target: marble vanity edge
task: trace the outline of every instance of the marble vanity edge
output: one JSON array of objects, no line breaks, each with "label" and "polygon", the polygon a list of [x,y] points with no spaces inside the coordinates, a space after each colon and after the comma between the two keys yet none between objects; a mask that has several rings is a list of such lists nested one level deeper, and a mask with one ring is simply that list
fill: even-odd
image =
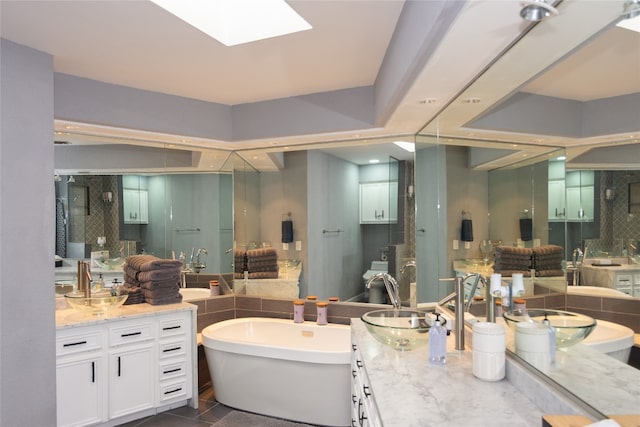
[{"label": "marble vanity edge", "polygon": [[595,421],[605,418],[603,415],[564,388],[525,364],[518,361],[508,352],[506,360],[506,380],[512,384],[518,391],[524,395],[537,406],[546,414],[566,414],[585,415]]},{"label": "marble vanity edge", "polygon": [[132,319],[160,314],[165,314],[172,311],[197,311],[197,306],[193,304],[183,302],[178,304],[156,305],[151,305],[146,303],[138,304],[126,305],[118,309],[106,316],[89,314],[72,308],[59,310],[56,310],[55,316],[57,330],[94,325],[112,321]]}]

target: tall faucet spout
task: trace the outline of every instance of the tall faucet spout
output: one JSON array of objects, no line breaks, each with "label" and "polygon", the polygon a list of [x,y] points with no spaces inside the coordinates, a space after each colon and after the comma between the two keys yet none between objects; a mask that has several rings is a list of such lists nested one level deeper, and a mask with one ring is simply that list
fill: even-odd
[{"label": "tall faucet spout", "polygon": [[386,273],[377,273],[368,280],[366,284],[366,288],[369,289],[374,281],[378,280],[382,280],[384,284],[390,300],[395,310],[401,308],[401,303],[399,293],[399,288],[397,282],[390,274]]}]

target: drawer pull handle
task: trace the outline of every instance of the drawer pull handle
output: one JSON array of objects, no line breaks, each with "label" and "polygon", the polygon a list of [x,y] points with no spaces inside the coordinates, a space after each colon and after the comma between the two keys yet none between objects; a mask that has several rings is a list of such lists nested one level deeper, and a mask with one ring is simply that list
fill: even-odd
[{"label": "drawer pull handle", "polygon": [[134,332],[123,334],[121,334],[121,337],[128,337],[133,336],[142,335],[142,332],[140,331],[136,331],[138,332]]},{"label": "drawer pull handle", "polygon": [[354,394],[352,394],[352,401],[354,405],[357,401],[357,396]]},{"label": "drawer pull handle", "polygon": [[165,353],[174,351],[179,350],[180,350],[183,348],[180,346],[171,348],[165,349],[163,349],[164,354]]},{"label": "drawer pull handle", "polygon": [[182,387],[178,388],[164,392],[165,395],[167,395],[181,391],[182,391]]},{"label": "drawer pull handle", "polygon": [[177,325],[175,326],[163,327],[163,331],[171,330],[176,329],[180,329],[181,327],[181,325]]},{"label": "drawer pull handle", "polygon": [[117,376],[120,377],[121,375],[121,358],[122,357],[118,356],[117,363]]},{"label": "drawer pull handle", "polygon": [[353,378],[356,378],[357,377],[357,373],[355,369],[353,371],[352,369],[352,374]]},{"label": "drawer pull handle", "polygon": [[91,377],[91,382],[94,383],[95,383],[95,363],[93,360],[91,363],[91,372],[92,370]]},{"label": "drawer pull handle", "polygon": [[176,369],[172,369],[163,371],[163,374],[167,374],[181,371],[183,369],[179,368],[174,368]]},{"label": "drawer pull handle", "polygon": [[87,344],[87,341],[85,340],[81,341],[71,343],[67,343],[63,344],[63,347],[70,347],[80,345]]},{"label": "drawer pull handle", "polygon": [[365,396],[365,397],[369,398],[367,397],[371,396],[370,387],[365,385],[364,387],[363,385],[363,392]]},{"label": "drawer pull handle", "polygon": [[361,360],[356,360],[356,365],[358,368],[362,368],[363,366],[363,364]]},{"label": "drawer pull handle", "polygon": [[357,346],[356,344],[352,344],[352,348],[354,352],[357,350]]}]

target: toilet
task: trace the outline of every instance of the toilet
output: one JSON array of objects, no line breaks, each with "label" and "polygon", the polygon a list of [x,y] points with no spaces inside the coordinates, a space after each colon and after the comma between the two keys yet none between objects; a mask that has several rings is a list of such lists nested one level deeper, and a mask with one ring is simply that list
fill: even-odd
[{"label": "toilet", "polygon": [[372,261],[370,269],[363,274],[363,283],[365,286],[365,298],[367,302],[372,303],[384,304],[387,303],[387,293],[384,284],[382,280],[377,280],[372,283],[370,288],[366,290],[366,284],[373,275],[380,273],[388,273],[388,261]]}]

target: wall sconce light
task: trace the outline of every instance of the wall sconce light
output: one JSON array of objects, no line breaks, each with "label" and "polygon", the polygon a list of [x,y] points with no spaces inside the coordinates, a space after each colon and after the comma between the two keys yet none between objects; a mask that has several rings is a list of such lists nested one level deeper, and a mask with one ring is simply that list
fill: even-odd
[{"label": "wall sconce light", "polygon": [[113,193],[111,192],[103,192],[102,194],[103,202],[107,204],[111,204],[113,201]]},{"label": "wall sconce light", "polygon": [[613,200],[615,199],[615,195],[616,193],[615,188],[606,188],[605,191],[605,199],[608,200]]}]

